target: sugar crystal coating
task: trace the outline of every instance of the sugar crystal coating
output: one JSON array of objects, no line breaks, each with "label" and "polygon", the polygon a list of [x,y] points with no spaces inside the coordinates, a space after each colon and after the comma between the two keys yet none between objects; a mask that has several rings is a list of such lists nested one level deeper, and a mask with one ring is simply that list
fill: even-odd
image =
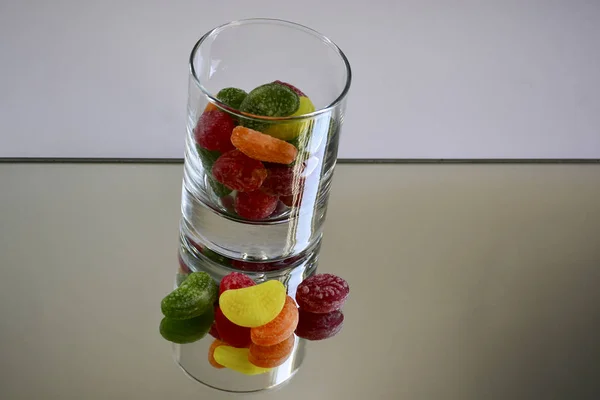
[{"label": "sugar crystal coating", "polygon": [[275,210],[279,199],[278,198],[259,190],[251,192],[241,192],[236,195],[234,206],[235,210],[238,215],[249,220],[260,220],[269,217]]},{"label": "sugar crystal coating", "polygon": [[228,290],[222,293],[219,302],[221,310],[228,320],[240,326],[253,328],[264,325],[276,318],[283,308],[286,300],[286,291],[285,287],[281,282],[274,280],[270,280],[257,285],[240,289]]},{"label": "sugar crystal coating", "polygon": [[283,164],[291,164],[296,158],[298,151],[295,146],[285,141],[246,127],[239,126],[234,128],[231,134],[231,143],[240,151],[249,157],[260,161]]},{"label": "sugar crystal coating", "polygon": [[306,279],[298,286],[296,294],[296,300],[300,308],[313,313],[328,313],[340,309],[343,305],[349,293],[349,286],[345,280],[337,276],[330,274],[316,274]]},{"label": "sugar crystal coating", "polygon": [[212,277],[204,272],[194,272],[185,279],[178,288],[174,290],[163,299],[161,303],[161,309],[165,317],[182,320],[193,318],[201,315],[209,309],[212,310],[212,306],[217,297],[218,289]]},{"label": "sugar crystal coating", "polygon": [[210,151],[214,151],[225,152],[233,149],[230,139],[231,133],[235,126],[235,122],[230,115],[220,110],[211,110],[202,114],[198,121],[197,125],[194,132],[196,142],[203,148]]},{"label": "sugar crystal coating", "polygon": [[288,359],[294,347],[295,341],[295,336],[292,334],[282,341],[274,345],[268,346],[262,346],[252,343],[249,349],[249,361],[254,365],[265,368],[273,368],[281,365]]},{"label": "sugar crystal coating", "polygon": [[227,275],[221,280],[219,288],[219,296],[226,290],[234,289],[238,289],[255,285],[255,282],[251,278],[244,274],[237,272],[232,272]]},{"label": "sugar crystal coating", "polygon": [[283,341],[291,335],[292,335],[297,326],[299,317],[298,314],[298,309],[294,300],[289,296],[287,296],[285,304],[282,310],[273,321],[261,326],[251,329],[251,339],[254,344],[262,346],[271,346]]},{"label": "sugar crystal coating", "polygon": [[213,177],[219,182],[231,189],[241,192],[252,191],[256,190],[260,187],[267,176],[267,171],[262,163],[247,156],[238,150],[231,150],[218,158],[213,165],[212,170]]}]

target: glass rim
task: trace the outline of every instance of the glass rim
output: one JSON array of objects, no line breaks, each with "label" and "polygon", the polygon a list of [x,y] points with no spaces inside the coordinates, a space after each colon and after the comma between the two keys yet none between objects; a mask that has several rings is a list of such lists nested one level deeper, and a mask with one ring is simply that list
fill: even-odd
[{"label": "glass rim", "polygon": [[[245,19],[236,20],[223,24],[212,29],[203,35],[195,44],[191,52],[189,62],[190,74],[198,88],[209,98],[210,102],[232,114],[239,117],[251,120],[262,121],[294,121],[310,119],[330,111],[339,106],[348,94],[351,85],[352,75],[350,64],[346,56],[339,46],[330,39],[312,28],[293,22],[281,19],[267,18],[249,18]],[[274,117],[262,116],[243,112],[234,109],[221,102],[216,96],[206,89],[199,79],[194,66],[194,60],[197,52],[205,40],[232,26],[238,26],[258,23],[266,23],[282,25],[301,30],[318,38],[326,45],[333,49],[342,60],[346,71],[346,81],[344,87],[339,95],[335,98],[333,102],[327,106],[316,110],[310,113],[297,116]]]}]

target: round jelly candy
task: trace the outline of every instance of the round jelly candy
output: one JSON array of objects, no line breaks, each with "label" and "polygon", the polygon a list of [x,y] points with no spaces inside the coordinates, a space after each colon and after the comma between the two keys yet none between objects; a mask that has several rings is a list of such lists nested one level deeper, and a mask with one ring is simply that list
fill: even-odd
[{"label": "round jelly candy", "polygon": [[221,295],[225,290],[238,289],[255,285],[255,282],[251,278],[244,274],[237,272],[232,272],[227,275],[221,280],[219,288],[219,295]]},{"label": "round jelly candy", "polygon": [[328,313],[340,309],[343,305],[349,293],[349,286],[345,280],[337,276],[330,274],[318,274],[310,277],[305,280],[298,286],[296,294],[296,300],[300,308],[306,311],[316,313]]},{"label": "round jelly candy", "polygon": [[278,165],[274,164],[273,166],[270,165],[267,169],[268,173],[267,177],[261,186],[261,190],[269,194],[279,196],[290,196],[301,191],[304,184],[304,178],[298,177],[301,172],[296,170],[299,168]]},{"label": "round jelly candy", "polygon": [[214,355],[215,362],[225,367],[246,375],[255,375],[268,372],[271,369],[258,367],[249,362],[249,349],[245,348],[237,348],[225,345],[218,345],[214,350],[213,357]]},{"label": "round jelly candy", "polygon": [[288,196],[282,196],[279,198],[281,202],[287,206],[288,207],[298,207],[300,206],[302,201],[303,191],[299,193]]},{"label": "round jelly candy", "polygon": [[241,126],[234,128],[231,137],[231,141],[237,149],[251,158],[256,160],[281,164],[291,164],[295,159],[298,153],[297,149],[291,144],[284,141],[251,129]]},{"label": "round jelly candy", "polygon": [[211,276],[204,272],[194,272],[185,279],[178,288],[174,290],[162,300],[161,307],[163,314],[168,318],[181,320],[194,318],[203,314],[212,307],[217,298],[218,288]]},{"label": "round jelly candy", "polygon": [[275,211],[278,202],[278,198],[258,190],[259,191],[247,192],[241,192],[237,194],[234,205],[236,213],[241,217],[250,220],[259,220],[267,218]]},{"label": "round jelly candy", "polygon": [[236,124],[231,116],[220,110],[211,110],[201,115],[194,132],[196,142],[203,148],[212,151],[216,151],[225,152],[233,149],[230,139],[231,133]]},{"label": "round jelly candy", "polygon": [[303,97],[307,97],[303,92],[296,87],[286,82],[280,81],[281,80],[277,80],[272,83],[279,84],[285,86],[289,88],[297,94],[298,96]]},{"label": "round jelly candy", "polygon": [[256,327],[264,325],[276,318],[283,308],[286,300],[286,291],[285,287],[281,282],[274,280],[270,280],[254,286],[240,289],[228,290],[222,293],[219,300],[220,306],[223,313],[231,322],[244,327]]},{"label": "round jelly candy", "polygon": [[241,192],[251,191],[255,191],[261,186],[267,175],[267,171],[263,164],[259,161],[251,158],[238,150],[232,150],[222,155],[217,159],[212,168],[213,177],[219,182],[231,189]]},{"label": "round jelly candy", "polygon": [[[301,135],[307,134],[310,128],[311,122],[310,118],[305,120],[282,122],[274,122],[263,129],[264,133],[279,139],[287,141],[291,141]],[[315,111],[315,107],[309,98],[305,97],[299,97],[299,107],[297,111],[291,115],[295,117],[309,114]]]},{"label": "round jelly candy", "polygon": [[214,315],[212,309],[209,309],[206,313],[194,318],[183,320],[176,320],[166,317],[161,320],[159,331],[163,338],[171,342],[179,344],[191,343],[201,339],[207,334],[214,320]]},{"label": "round jelly candy", "polygon": [[284,85],[269,83],[258,87],[251,91],[240,105],[240,111],[249,114],[258,116],[279,117],[283,117],[288,116],[296,112],[299,107],[299,96],[292,90]]},{"label": "round jelly candy", "polygon": [[342,328],[344,319],[343,313],[339,310],[324,314],[311,313],[300,309],[299,312],[299,322],[295,332],[297,336],[309,340],[321,340],[333,337],[334,336],[339,333]]},{"label": "round jelly candy", "polygon": [[270,346],[263,346],[252,344],[249,349],[249,361],[256,366],[266,368],[273,368],[281,365],[288,359],[294,347],[295,342],[295,338],[292,333],[289,337],[274,345]]},{"label": "round jelly candy", "polygon": [[223,314],[221,309],[218,306],[215,312],[215,321],[221,340],[234,347],[238,347],[240,348],[249,346],[251,342],[251,335],[250,328],[239,326],[228,320]]},{"label": "round jelly candy", "polygon": [[230,88],[225,88],[220,91],[217,95],[217,99],[219,99],[222,103],[235,110],[239,110],[241,104],[248,94],[244,90],[232,87],[228,87]]},{"label": "round jelly candy", "polygon": [[215,339],[212,343],[209,349],[208,354],[208,360],[211,366],[216,367],[214,368],[220,369],[224,368],[224,366],[220,364],[215,360],[214,356],[214,352],[217,347],[224,345],[226,345],[227,344],[218,339]]},{"label": "round jelly candy", "polygon": [[251,329],[251,339],[254,344],[262,346],[271,346],[281,342],[294,333],[298,323],[298,309],[294,300],[289,296],[287,296],[285,304],[282,310],[274,320],[262,326]]}]

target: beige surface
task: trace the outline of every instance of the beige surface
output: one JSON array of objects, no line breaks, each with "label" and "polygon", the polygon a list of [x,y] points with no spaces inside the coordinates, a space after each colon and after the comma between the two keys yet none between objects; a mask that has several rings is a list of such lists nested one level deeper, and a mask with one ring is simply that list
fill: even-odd
[{"label": "beige surface", "polygon": [[[329,341],[309,344],[307,360],[293,382],[279,391],[251,397],[272,399],[600,399],[598,376],[598,332],[600,325],[600,166],[566,165],[527,166],[421,165],[358,166],[340,165],[336,174],[319,268],[344,276],[351,284],[351,297],[345,309],[346,321],[342,334]],[[158,335],[159,302],[172,286],[176,255],[182,165],[0,165],[0,352],[1,358],[0,399],[226,399],[235,397],[205,388],[183,376],[171,359],[171,346]]]}]

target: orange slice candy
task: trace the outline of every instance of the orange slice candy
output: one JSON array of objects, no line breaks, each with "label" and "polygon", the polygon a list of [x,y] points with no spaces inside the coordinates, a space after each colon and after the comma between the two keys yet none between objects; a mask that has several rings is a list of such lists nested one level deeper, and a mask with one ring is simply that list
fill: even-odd
[{"label": "orange slice candy", "polygon": [[294,300],[290,296],[286,296],[285,303],[280,313],[270,322],[264,325],[257,327],[251,329],[251,339],[254,344],[262,346],[272,346],[286,340],[289,336],[293,334],[298,324],[299,318],[298,309]]},{"label": "orange slice candy", "polygon": [[274,368],[284,363],[290,355],[294,346],[295,338],[293,334],[291,336],[282,342],[272,346],[260,346],[253,343],[250,347],[249,351],[248,360],[255,366],[263,368]]},{"label": "orange slice candy", "polygon": [[291,164],[296,158],[298,151],[295,146],[291,144],[263,133],[242,126],[236,126],[233,130],[231,137],[231,142],[237,149],[251,158],[261,161],[283,164]]}]

